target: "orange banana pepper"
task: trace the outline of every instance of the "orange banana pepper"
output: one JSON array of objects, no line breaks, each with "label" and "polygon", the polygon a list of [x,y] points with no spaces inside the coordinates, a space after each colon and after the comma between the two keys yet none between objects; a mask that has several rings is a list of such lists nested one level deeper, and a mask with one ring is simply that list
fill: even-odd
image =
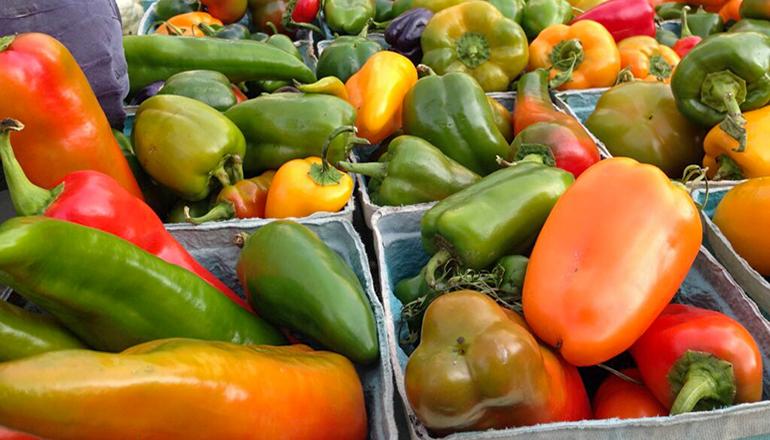
[{"label": "orange banana pepper", "polygon": [[557,82],[559,89],[581,89],[597,87],[608,87],[614,84],[620,70],[620,55],[612,35],[599,23],[589,20],[581,20],[572,25],[557,24],[545,28],[530,45],[529,71],[539,68],[551,69],[550,77]]},{"label": "orange banana pepper", "polygon": [[583,173],[556,203],[538,237],[529,262],[523,288],[523,309],[526,320],[541,339],[558,350],[567,361],[576,366],[594,365],[606,361],[628,349],[644,332],[671,300],[686,276],[700,248],[702,230],[698,210],[683,185],[670,181],[664,173],[654,166],[641,164],[629,158],[612,158],[597,163]]},{"label": "orange banana pepper", "polygon": [[198,26],[202,24],[213,25],[224,25],[222,21],[205,12],[189,12],[172,17],[156,29],[155,33],[166,35],[178,35],[202,37],[206,35]]},{"label": "orange banana pepper", "polygon": [[345,84],[350,102],[356,109],[357,113],[356,124],[360,136],[367,139],[372,143],[378,143],[398,130],[401,126],[402,103],[406,94],[417,81],[417,72],[412,62],[403,55],[390,51],[380,51],[371,56],[357,73],[349,78]]},{"label": "orange banana pepper", "polygon": [[621,56],[621,67],[629,69],[635,78],[646,81],[662,81],[666,83],[670,83],[673,71],[678,64],[680,60],[679,56],[669,47],[659,43],[655,38],[648,36],[636,36],[625,39],[618,44],[618,48]]},{"label": "orange banana pepper", "polygon": [[730,0],[723,5],[719,11],[719,14],[725,23],[732,21],[738,21],[742,19],[740,12],[740,8],[743,0]]}]

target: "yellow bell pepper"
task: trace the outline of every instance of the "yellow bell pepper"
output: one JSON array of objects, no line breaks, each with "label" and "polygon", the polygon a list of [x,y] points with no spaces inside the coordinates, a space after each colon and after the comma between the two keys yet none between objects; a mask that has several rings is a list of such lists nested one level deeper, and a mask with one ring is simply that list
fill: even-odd
[{"label": "yellow bell pepper", "polygon": [[621,68],[629,69],[635,78],[646,81],[662,81],[670,84],[672,72],[681,60],[675,51],[669,47],[657,42],[655,38],[643,35],[623,39],[618,45],[621,58]]},{"label": "yellow bell pepper", "polygon": [[702,165],[708,169],[707,174],[709,178],[717,180],[737,180],[757,177],[770,176],[770,105],[743,114],[746,121],[745,128],[747,134],[745,150],[739,152],[739,143],[718,125],[712,128],[707,135],[704,142],[705,157]]}]

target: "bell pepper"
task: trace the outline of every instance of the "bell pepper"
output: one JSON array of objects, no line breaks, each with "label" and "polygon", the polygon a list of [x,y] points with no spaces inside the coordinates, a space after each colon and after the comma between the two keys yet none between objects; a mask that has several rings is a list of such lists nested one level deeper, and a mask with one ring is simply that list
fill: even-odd
[{"label": "bell pepper", "polygon": [[377,42],[367,39],[368,26],[364,28],[358,36],[342,36],[338,37],[320,54],[316,68],[316,73],[319,78],[330,76],[338,77],[342,82],[346,82],[351,76],[359,70],[372,55],[382,50],[382,48]]},{"label": "bell pepper", "polygon": [[606,28],[615,40],[619,42],[630,37],[642,35],[655,37],[655,10],[648,0],[609,0],[590,9],[575,18],[574,23],[584,20],[594,21]]},{"label": "bell pepper", "polygon": [[[353,365],[345,358],[333,353],[312,350],[302,345],[287,347],[247,346],[189,339],[166,339],[138,345],[118,354],[76,350],[46,354],[0,365],[0,389],[7,398],[0,403],[0,423],[48,438],[92,440],[106,438],[142,438],[150,435],[161,438],[248,438],[256,435],[267,438],[303,439],[333,432],[336,439],[366,439],[367,420],[362,387]],[[302,417],[297,417],[297,402],[302,402]]]},{"label": "bell pepper", "polygon": [[687,4],[672,2],[666,2],[659,5],[655,6],[656,16],[661,20],[677,20],[682,18],[682,13],[684,8],[689,6],[685,5]]},{"label": "bell pepper", "polygon": [[[673,48],[679,39],[680,39],[678,35],[671,31],[663,28],[659,28],[656,30],[656,34],[655,38],[659,43],[671,48]],[[677,53],[681,57],[682,56]]]},{"label": "bell pepper", "polygon": [[508,90],[509,83],[525,69],[528,59],[527,40],[523,30],[515,21],[507,18],[491,4],[485,1],[476,0],[462,3],[439,12],[429,21],[421,37],[423,56],[422,63],[430,67],[438,73],[459,72],[467,73],[476,79],[485,92],[502,91]]},{"label": "bell pepper", "polygon": [[374,22],[381,23],[389,21],[396,17],[393,10],[394,0],[375,0],[375,11]]},{"label": "bell pepper", "polygon": [[691,120],[703,126],[712,127],[718,124],[732,137],[739,141],[740,149],[745,147],[746,140],[745,121],[741,113],[762,107],[770,101],[770,37],[752,32],[715,35],[698,44],[679,64],[673,76],[671,86],[680,111]]},{"label": "bell pepper", "polygon": [[144,35],[123,37],[123,45],[127,62],[131,92],[133,93],[145,86],[159,80],[165,80],[177,73],[190,70],[214,70],[222,73],[234,83],[250,80],[268,79],[296,81],[307,83],[314,82],[316,78],[311,69],[292,55],[263,42],[184,37],[175,37],[159,35]]},{"label": "bell pepper", "polygon": [[[544,158],[538,155],[530,155],[519,162],[489,175],[478,182],[444,199],[425,213],[421,223],[421,234],[424,247],[432,256],[427,274],[429,285],[434,286],[434,269],[450,258],[458,260],[461,265],[474,269],[484,269],[505,255],[522,253],[530,248],[557,199],[564,193],[574,180],[573,176],[568,172],[543,164]],[[549,164],[553,165],[553,158],[549,157]]]},{"label": "bell pepper", "polygon": [[251,33],[247,27],[239,23],[233,23],[224,26],[200,24],[199,27],[206,36],[215,38],[235,40],[243,40],[250,39]]},{"label": "bell pepper", "polygon": [[404,135],[391,140],[387,152],[381,157],[379,162],[369,163],[360,163],[340,162],[339,166],[345,170],[371,177],[369,185],[370,197],[375,204],[383,206],[396,206],[430,202],[441,200],[465,188],[479,180],[479,176],[443,154],[440,150],[426,141],[416,137]]},{"label": "bell pepper", "polygon": [[697,7],[701,7],[710,12],[717,12],[730,0],[676,0],[676,1]]},{"label": "bell pepper", "polygon": [[[253,175],[269,169],[277,169],[290,160],[306,158],[312,156],[321,156],[323,144],[334,130],[341,126],[354,125],[356,116],[354,108],[344,100],[330,95],[318,94],[278,93],[258,97],[236,105],[225,113],[241,130],[247,140],[247,152],[244,161],[244,169],[247,175]],[[344,133],[332,140],[328,159],[333,163],[345,159],[350,148],[358,139],[350,133]]]},{"label": "bell pepper", "polygon": [[232,168],[239,168],[246,151],[244,137],[233,122],[206,104],[191,98],[172,95],[158,95],[143,102],[137,111],[132,134],[137,157],[145,170],[155,180],[186,200],[195,201],[205,199],[210,194],[212,178],[216,178],[223,186],[229,185]]},{"label": "bell pepper", "polygon": [[693,34],[704,38],[724,31],[724,23],[718,13],[713,13],[707,12],[701,7],[695,13],[688,16],[688,26]]},{"label": "bell pepper", "polygon": [[524,8],[522,16],[521,25],[530,41],[535,39],[541,31],[550,26],[556,24],[567,24],[572,20],[573,16],[572,7],[567,0],[529,0]]},{"label": "bell pepper", "polygon": [[[74,171],[88,169],[99,171],[112,177],[131,194],[141,198],[141,191],[113,135],[108,121],[85,76],[68,50],[54,38],[44,34],[31,33],[0,37],[0,81],[2,88],[0,95],[0,118],[13,118],[21,121],[28,126],[28,130],[15,136],[15,153],[29,179],[37,185],[50,189],[57,185],[68,174]],[[66,111],[64,118],[60,113]]]},{"label": "bell pepper", "polygon": [[670,304],[631,348],[631,353],[638,366],[644,381],[655,396],[674,415],[697,410],[707,410],[739,403],[756,402],[762,398],[762,356],[752,336],[740,323],[721,313],[682,304]]},{"label": "bell pepper", "polygon": [[635,78],[645,81],[662,81],[670,84],[671,76],[680,59],[676,52],[670,48],[657,42],[654,37],[644,36],[637,36],[625,39],[618,44],[621,60],[621,68],[625,69],[629,69]]},{"label": "bell pepper", "polygon": [[[629,419],[664,416],[668,415],[667,409],[662,406],[651,392],[643,384],[631,382],[611,373],[601,384],[593,398],[593,415],[595,419],[609,419],[614,418]],[[625,369],[620,372],[634,380],[641,381],[641,375],[637,369]]]},{"label": "bell pepper", "polygon": [[175,95],[184,96],[198,100],[220,111],[224,111],[236,104],[236,98],[232,90],[229,79],[221,73],[215,71],[199,70],[193,70],[172,75],[165,83],[163,88],[157,93],[161,95]]},{"label": "bell pepper", "polygon": [[288,4],[287,0],[248,0],[248,6],[251,16],[251,22],[258,31],[267,32],[271,32],[275,34],[283,33],[289,31],[283,27],[284,20],[283,19],[286,13]]},{"label": "bell pepper", "polygon": [[628,349],[649,326],[672,299],[688,272],[700,249],[702,229],[698,210],[683,185],[671,182],[658,168],[626,158],[609,158],[596,164],[586,171],[556,203],[538,237],[530,258],[523,290],[523,308],[525,317],[537,336],[557,350],[570,363],[577,366],[593,365],[606,361]]},{"label": "bell pepper", "polygon": [[0,251],[0,279],[29,300],[42,307],[89,346],[102,351],[118,351],[139,343],[166,337],[183,337],[257,344],[281,344],[284,340],[278,332],[266,323],[233,302],[190,271],[169,263],[112,234],[65,221],[43,217],[16,217],[0,225],[0,235],[3,245]]},{"label": "bell pepper", "polygon": [[488,95],[488,100],[493,116],[494,121],[496,126],[507,142],[512,142],[514,137],[513,133],[512,118],[511,112],[501,103],[494,98]]},{"label": "bell pepper", "polygon": [[200,7],[200,3],[196,0],[158,0],[155,10],[155,14],[158,20],[164,21],[181,14],[198,11]]},{"label": "bell pepper", "polygon": [[371,305],[357,276],[341,257],[307,227],[291,221],[276,221],[263,226],[246,239],[236,270],[239,278],[253,306],[277,325],[285,326],[317,341],[327,348],[344,355],[355,362],[368,365],[379,357],[378,337]]},{"label": "bell pepper", "polygon": [[643,163],[654,165],[663,170],[670,178],[680,178],[685,168],[693,164],[700,164],[704,155],[703,146],[704,130],[684,117],[678,110],[670,87],[664,83],[635,81],[616,86],[604,93],[597,102],[595,110],[586,121],[586,125],[592,133],[601,140],[613,156],[629,157]]},{"label": "bell pepper", "polygon": [[418,64],[421,60],[423,56],[421,45],[421,36],[427,24],[433,16],[433,12],[428,9],[422,8],[417,8],[406,12],[393,19],[387,27],[384,36],[391,49],[409,58],[414,64]]},{"label": "bell pepper", "polygon": [[690,8],[686,4],[682,10],[682,17],[681,24],[682,22],[681,38],[674,44],[673,49],[681,59],[685,57],[693,48],[701,42],[703,38],[692,33],[689,26],[689,19],[688,12]]},{"label": "bell pepper", "polygon": [[542,423],[577,420],[590,417],[590,409],[583,384],[575,367],[569,366],[539,344],[525,327],[511,317],[491,299],[480,293],[466,290],[443,295],[429,306],[423,321],[421,343],[409,358],[405,374],[406,394],[419,419],[427,428],[440,434],[463,431],[531,425]]},{"label": "bell pepper", "polygon": [[730,27],[729,32],[731,33],[742,32],[757,32],[766,35],[770,37],[770,21],[766,20],[748,19],[742,19],[732,26]]},{"label": "bell pepper", "polygon": [[27,357],[46,352],[81,348],[85,348],[84,344],[68,331],[51,318],[40,314],[30,312],[4,301],[0,301],[0,336],[4,340],[0,348],[0,361],[6,361]]},{"label": "bell pepper", "polygon": [[424,139],[438,148],[446,155],[475,173],[485,175],[499,169],[495,156],[506,157],[510,146],[495,125],[495,118],[484,91],[470,75],[459,72],[452,72],[442,76],[430,75],[419,80],[405,96],[403,106],[403,129],[405,133]]},{"label": "bell pepper", "polygon": [[764,0],[743,0],[740,6],[740,17],[747,19],[751,19],[770,20],[770,4]]},{"label": "bell pepper", "polygon": [[223,25],[222,21],[205,12],[199,12],[195,11],[175,16],[162,23],[155,31],[156,34],[164,35],[183,36],[201,37],[206,36],[205,32],[199,26],[203,24],[210,25]]},{"label": "bell pepper", "polygon": [[284,15],[284,19],[285,27],[287,27],[286,20],[289,19],[288,26],[305,27],[314,30],[313,27],[308,27],[308,25],[316,19],[321,6],[319,0],[290,0],[287,5],[287,9]]},{"label": "bell pepper", "polygon": [[[396,16],[400,15],[409,10],[417,8],[425,8],[435,13],[452,7],[469,0],[395,0],[393,10]],[[507,18],[519,23],[521,22],[526,0],[487,0]]]},{"label": "bell pepper", "polygon": [[376,8],[375,0],[325,0],[323,6],[325,20],[330,29],[335,32],[342,34],[353,35],[359,34],[375,16]]},{"label": "bell pepper", "polygon": [[401,128],[402,108],[404,97],[417,81],[417,71],[409,59],[395,52],[389,51],[381,51],[371,56],[361,68],[347,80],[346,85],[348,100],[356,109],[356,125],[359,135],[374,144],[378,143],[394,133]]},{"label": "bell pepper", "polygon": [[719,14],[724,23],[736,22],[741,20],[742,16],[740,10],[743,0],[730,0],[719,10]]},{"label": "bell pepper", "polygon": [[22,216],[42,215],[88,226],[116,235],[169,262],[193,272],[226,295],[236,303],[248,309],[248,305],[234,292],[196,261],[185,249],[164,227],[161,221],[151,208],[125,190],[112,178],[96,171],[79,171],[68,174],[58,186],[51,190],[38,187],[28,180],[15,158],[9,140],[9,131],[19,131],[23,126],[15,120],[6,119],[0,122],[0,156],[6,181],[16,213]]},{"label": "bell pepper", "polygon": [[767,245],[768,235],[763,232],[769,223],[767,206],[770,199],[770,178],[762,177],[751,179],[738,185],[728,191],[717,207],[713,218],[714,222],[729,241],[736,252],[747,261],[750,266],[763,276],[770,276],[770,249]]},{"label": "bell pepper", "polygon": [[185,209],[184,221],[195,224],[237,218],[243,219],[248,218],[264,218],[268,191],[275,174],[275,171],[267,171],[255,178],[239,180],[233,184],[222,189],[216,199],[216,205],[205,213],[193,216],[189,208]]},{"label": "bell pepper", "polygon": [[620,55],[612,36],[601,24],[590,20],[582,20],[570,26],[560,24],[551,26],[542,31],[530,45],[530,54],[529,67],[530,71],[540,68],[551,69],[550,74],[555,86],[561,89],[579,89],[610,86],[614,84],[620,70]]},{"label": "bell pepper", "polygon": [[225,24],[235,23],[241,20],[246,13],[247,7],[247,0],[200,0],[200,2],[212,16],[220,20]]}]

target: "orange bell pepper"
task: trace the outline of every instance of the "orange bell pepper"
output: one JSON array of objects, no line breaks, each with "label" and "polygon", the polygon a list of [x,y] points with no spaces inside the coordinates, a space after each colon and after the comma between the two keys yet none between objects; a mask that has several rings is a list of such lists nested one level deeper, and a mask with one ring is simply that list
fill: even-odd
[{"label": "orange bell pepper", "polygon": [[557,83],[559,89],[582,89],[596,87],[608,87],[614,84],[620,70],[620,55],[612,35],[599,23],[589,20],[581,20],[570,26],[562,24],[552,25],[543,30],[530,45],[529,71],[539,68],[551,69],[550,78]]},{"label": "orange bell pepper", "polygon": [[679,56],[669,47],[659,43],[655,38],[647,36],[636,36],[625,39],[618,44],[621,60],[621,67],[629,69],[635,78],[647,81],[662,81],[666,83],[670,83],[673,71],[678,64],[680,60]]},{"label": "orange bell pepper", "polygon": [[745,119],[746,141],[745,149],[741,150],[738,142],[718,125],[714,126],[705,137],[704,144],[705,155],[703,161],[703,165],[708,171],[708,177],[717,180],[738,180],[750,178],[770,176],[770,129],[770,105],[742,114]]},{"label": "orange bell pepper", "polygon": [[403,55],[390,51],[380,51],[371,56],[357,73],[349,78],[345,84],[350,102],[357,110],[356,126],[361,137],[368,139],[372,143],[378,143],[396,131],[401,127],[402,104],[406,94],[417,81],[417,72],[412,62]]},{"label": "orange bell pepper", "polygon": [[730,0],[723,5],[719,11],[719,14],[725,23],[732,21],[738,21],[742,19],[740,12],[740,8],[743,0]]},{"label": "orange bell pepper", "polygon": [[541,339],[558,350],[567,361],[576,366],[594,365],[606,361],[628,349],[644,332],[671,300],[687,274],[700,248],[702,230],[698,210],[683,185],[671,182],[658,167],[638,163],[630,158],[612,158],[597,163],[583,173],[556,203],[538,237],[529,262],[523,288],[523,309],[526,320]]},{"label": "orange bell pepper", "polygon": [[202,24],[223,26],[222,21],[205,12],[191,12],[173,16],[156,29],[155,33],[166,35],[177,35],[201,37],[207,35],[198,27]]}]

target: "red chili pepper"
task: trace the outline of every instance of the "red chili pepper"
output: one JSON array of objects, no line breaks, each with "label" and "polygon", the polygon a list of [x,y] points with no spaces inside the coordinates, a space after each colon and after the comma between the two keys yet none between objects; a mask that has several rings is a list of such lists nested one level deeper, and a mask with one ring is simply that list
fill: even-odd
[{"label": "red chili pepper", "polygon": [[282,23],[284,28],[297,28],[299,27],[309,29],[318,33],[322,33],[320,29],[311,23],[315,20],[320,9],[320,0],[289,0],[282,18]]},{"label": "red chili pepper", "polygon": [[237,104],[245,101],[249,99],[237,85],[231,84],[231,88],[235,96]]},{"label": "red chili pepper", "polygon": [[194,272],[247,310],[251,310],[245,301],[196,261],[174,238],[164,227],[162,222],[150,207],[123,188],[111,177],[97,171],[78,171],[68,174],[52,191],[36,186],[28,179],[14,155],[10,140],[10,131],[20,131],[24,126],[14,119],[5,119],[0,122],[0,157],[13,204],[18,215],[43,215],[72,222],[114,234],[167,261]]},{"label": "red chili pepper", "polygon": [[[668,412],[645,386],[624,379],[611,373],[601,385],[594,396],[593,404],[594,418],[599,419],[622,418],[620,419],[666,416]],[[620,372],[633,379],[641,381],[641,375],[637,369],[625,369]]]},{"label": "red chili pepper", "polygon": [[752,336],[742,325],[722,313],[681,304],[670,304],[629,351],[637,364],[645,383],[660,402],[670,409],[672,415],[697,410],[706,410],[738,403],[754,402],[760,400],[762,395],[762,361],[760,352]]},{"label": "red chili pepper", "polygon": [[612,35],[617,43],[632,36],[645,35],[654,37],[656,33],[655,24],[655,11],[648,0],[609,0],[585,12],[574,19],[572,23],[582,20],[591,20],[602,24]]},{"label": "red chili pepper", "polygon": [[234,218],[264,218],[268,191],[276,171],[269,170],[255,178],[238,180],[235,184],[224,187],[220,192],[217,198],[217,204],[207,213],[199,217],[189,217],[189,209],[185,209],[186,218],[189,223],[198,224],[210,221],[222,220]]},{"label": "red chili pepper", "polygon": [[693,35],[688,25],[688,13],[690,9],[690,6],[685,6],[682,11],[682,25],[681,38],[677,41],[673,47],[673,50],[678,54],[680,58],[684,58],[694,47],[702,41],[701,36]]}]

